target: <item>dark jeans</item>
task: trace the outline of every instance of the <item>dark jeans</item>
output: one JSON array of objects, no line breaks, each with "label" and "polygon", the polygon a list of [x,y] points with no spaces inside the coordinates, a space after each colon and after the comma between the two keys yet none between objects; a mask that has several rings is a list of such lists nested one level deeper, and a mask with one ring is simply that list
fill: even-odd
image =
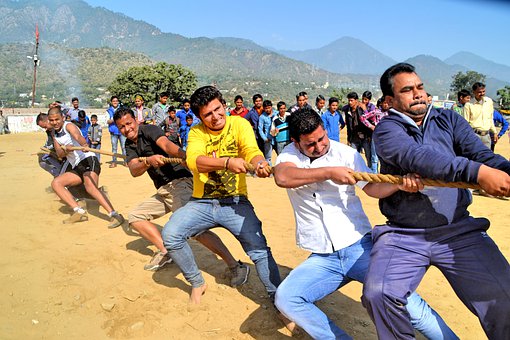
[{"label": "dark jeans", "polygon": [[510,265],[486,231],[489,225],[488,220],[469,217],[455,223],[427,229],[405,228],[387,225],[376,226],[373,231],[374,245],[371,254],[371,260],[364,286],[362,300],[376,326],[379,339],[414,339],[414,332],[406,310],[407,298],[416,289],[430,265],[436,266],[444,275],[459,298],[473,314],[477,315],[488,339],[510,339]]}]

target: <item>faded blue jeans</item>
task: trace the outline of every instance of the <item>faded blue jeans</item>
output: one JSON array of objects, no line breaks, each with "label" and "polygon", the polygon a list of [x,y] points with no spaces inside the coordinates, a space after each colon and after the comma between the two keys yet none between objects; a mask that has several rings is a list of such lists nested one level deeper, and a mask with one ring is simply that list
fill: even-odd
[{"label": "faded blue jeans", "polygon": [[[117,143],[120,142],[121,147],[123,156],[124,155],[126,155],[125,145],[126,139],[126,137],[122,135],[111,134],[111,139],[112,151],[113,153],[117,153]],[[112,158],[112,162],[115,163],[117,159],[116,156],[113,156]]]},{"label": "faded blue jeans", "polygon": [[262,232],[262,224],[255,214],[253,206],[245,196],[235,196],[218,199],[192,199],[184,206],[173,213],[163,229],[162,234],[163,242],[174,262],[178,265],[187,281],[195,288],[199,287],[205,283],[196,263],[191,248],[188,243],[187,239],[216,226],[221,225],[232,233],[240,243],[246,253],[254,263],[259,277],[272,299],[281,280],[279,271],[270,249],[267,245],[266,239]]},{"label": "faded blue jeans", "polygon": [[[351,337],[341,329],[313,303],[322,299],[352,281],[364,282],[369,265],[372,246],[371,234],[369,232],[357,242],[350,246],[329,254],[320,254],[312,253],[310,257],[293,270],[278,288],[275,303],[279,311],[302,328],[314,339],[351,339]],[[417,294],[413,293],[408,299],[407,309],[410,315],[413,326],[429,339],[458,339],[437,313]]]}]

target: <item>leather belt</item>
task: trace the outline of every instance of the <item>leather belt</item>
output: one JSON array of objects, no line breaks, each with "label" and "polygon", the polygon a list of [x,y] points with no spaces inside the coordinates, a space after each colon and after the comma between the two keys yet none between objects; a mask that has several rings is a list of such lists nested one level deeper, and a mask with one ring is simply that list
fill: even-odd
[{"label": "leather belt", "polygon": [[477,129],[473,129],[473,131],[477,134],[481,136],[485,136],[485,135],[489,134],[489,131],[485,131]]}]

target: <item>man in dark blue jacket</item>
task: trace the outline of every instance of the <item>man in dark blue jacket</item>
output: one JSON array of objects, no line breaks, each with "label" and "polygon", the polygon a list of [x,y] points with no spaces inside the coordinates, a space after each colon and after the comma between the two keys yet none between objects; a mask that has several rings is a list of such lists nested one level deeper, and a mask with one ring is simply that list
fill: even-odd
[{"label": "man in dark blue jacket", "polygon": [[[386,225],[376,226],[373,231],[374,246],[371,255],[371,263],[365,282],[362,300],[376,326],[379,339],[414,339],[414,333],[406,308],[407,298],[417,287],[430,265],[436,266],[445,276],[460,299],[478,318],[489,339],[510,339],[510,265],[486,231],[490,225],[487,219],[470,217],[467,208],[471,201],[471,194],[465,189],[427,187],[417,193],[399,192],[380,200],[380,210],[389,219]],[[377,153],[381,162],[381,173],[401,175],[409,173],[417,173],[423,177],[451,182],[455,181],[477,183],[490,194],[498,196],[510,196],[510,162],[486,148],[461,116],[450,110],[436,109],[427,105],[424,87],[412,64],[400,63],[387,69],[380,79],[382,92],[392,107],[389,114],[375,129],[374,136]]]}]

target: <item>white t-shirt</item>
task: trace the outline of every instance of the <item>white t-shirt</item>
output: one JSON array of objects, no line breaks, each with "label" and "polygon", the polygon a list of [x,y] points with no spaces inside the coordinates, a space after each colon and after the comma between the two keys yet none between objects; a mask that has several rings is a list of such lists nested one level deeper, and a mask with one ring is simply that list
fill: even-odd
[{"label": "white t-shirt", "polygon": [[[56,132],[55,136],[58,143],[63,147],[67,145],[73,145],[71,146],[82,147],[71,135],[67,129],[68,124],[74,124],[70,122],[64,122],[62,129],[58,132]],[[74,151],[67,153],[66,156],[67,159],[74,169],[84,158],[95,156],[94,152],[85,152],[78,150],[74,150]]]},{"label": "white t-shirt", "polygon": [[[296,222],[296,240],[299,247],[315,253],[331,253],[351,245],[360,239],[371,230],[371,225],[362,207],[360,199],[356,196],[354,186],[346,185],[339,185],[329,180],[286,190],[294,210]],[[296,147],[294,143],[287,145],[277,159],[276,164],[288,162],[294,163],[298,168],[316,168],[334,166],[343,166],[348,167],[358,172],[371,172],[359,153],[349,146],[330,140],[330,149],[326,154],[310,163],[310,158],[301,153]],[[356,186],[363,188],[368,182],[358,182]]]}]

